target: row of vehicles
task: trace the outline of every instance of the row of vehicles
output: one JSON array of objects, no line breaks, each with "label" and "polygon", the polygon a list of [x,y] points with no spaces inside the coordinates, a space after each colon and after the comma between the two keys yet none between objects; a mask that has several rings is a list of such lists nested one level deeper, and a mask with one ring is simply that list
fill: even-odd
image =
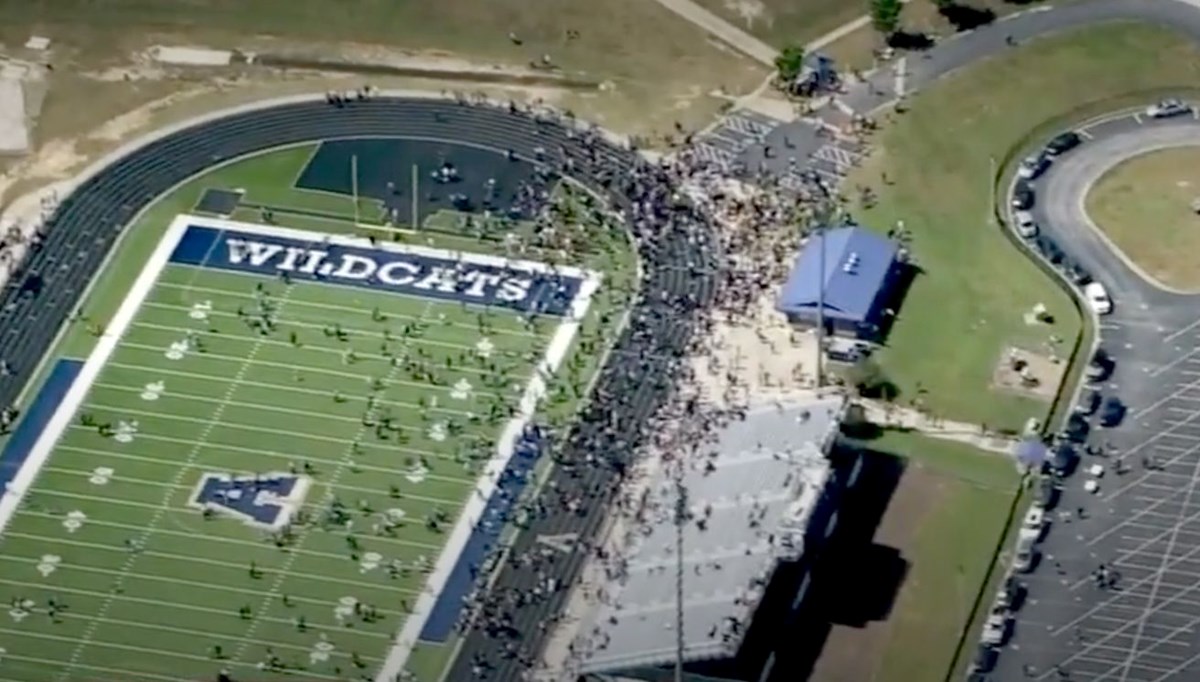
[{"label": "row of vehicles", "polygon": [[1115,368],[1115,360],[1102,348],[1098,348],[1085,369],[1085,385],[1063,431],[1058,434],[1049,448],[1035,492],[1035,497],[1019,528],[1011,569],[993,602],[971,665],[972,680],[982,680],[995,666],[1000,650],[1011,636],[1015,621],[1015,612],[1019,610],[1028,590],[1020,576],[1035,571],[1041,558],[1038,546],[1049,530],[1051,513],[1060,503],[1064,483],[1079,467],[1082,452],[1097,452],[1086,443],[1091,430],[1090,418],[1096,417],[1100,427],[1112,427],[1121,423],[1127,409],[1116,396],[1102,396],[1100,384],[1111,376]]},{"label": "row of vehicles", "polygon": [[1082,144],[1083,139],[1076,131],[1067,131],[1051,139],[1041,151],[1025,158],[1018,167],[1017,174],[1018,178],[1014,188],[1012,200],[1014,229],[1020,237],[1029,241],[1054,265],[1062,268],[1069,279],[1079,287],[1088,306],[1098,315],[1109,315],[1113,309],[1113,302],[1103,284],[1092,279],[1079,265],[1067,265],[1065,255],[1053,241],[1041,235],[1039,227],[1031,211],[1036,199],[1033,183],[1049,168],[1055,159]]},{"label": "row of vehicles", "polygon": [[[1040,558],[1039,545],[1049,530],[1050,516],[1061,500],[1064,482],[1080,466],[1080,453],[1101,454],[1103,449],[1087,444],[1094,422],[1100,428],[1117,427],[1124,419],[1128,409],[1117,396],[1103,394],[1102,385],[1113,373],[1116,362],[1103,348],[1097,348],[1084,371],[1085,383],[1063,430],[1055,436],[1048,450],[1032,503],[1019,530],[1011,569],[994,599],[970,668],[969,682],[983,681],[996,664],[1000,650],[1012,635],[1015,617],[1027,595],[1027,587],[1019,576],[1036,571]],[[1056,158],[1080,145],[1083,140],[1077,132],[1069,131],[1056,136],[1039,152],[1024,159],[1018,169],[1012,200],[1014,228],[1020,237],[1031,242],[1052,264],[1061,268],[1066,276],[1081,290],[1087,303],[1097,315],[1105,315],[1112,311],[1113,304],[1102,284],[1095,281],[1077,265],[1067,266],[1062,252],[1042,235],[1031,212],[1036,198],[1033,184],[1052,164]],[[1146,108],[1144,115],[1157,120],[1192,113],[1192,108],[1179,100],[1162,100]]]}]

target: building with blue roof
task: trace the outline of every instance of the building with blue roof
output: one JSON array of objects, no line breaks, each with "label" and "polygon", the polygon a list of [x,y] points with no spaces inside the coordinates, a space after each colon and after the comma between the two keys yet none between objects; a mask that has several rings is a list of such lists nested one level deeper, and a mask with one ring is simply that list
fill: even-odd
[{"label": "building with blue roof", "polygon": [[901,248],[895,241],[856,225],[817,230],[808,239],[780,293],[776,309],[786,314],[791,323],[814,326],[818,323],[818,312],[823,297],[825,323],[828,331],[835,334],[875,340],[884,326],[884,311],[902,271],[900,260]]}]

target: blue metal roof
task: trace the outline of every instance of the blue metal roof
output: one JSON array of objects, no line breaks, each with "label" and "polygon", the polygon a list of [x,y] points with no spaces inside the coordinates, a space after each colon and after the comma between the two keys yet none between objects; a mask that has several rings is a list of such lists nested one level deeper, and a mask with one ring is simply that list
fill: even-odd
[{"label": "blue metal roof", "polygon": [[[818,231],[809,238],[780,294],[777,307],[782,312],[791,314],[816,313],[824,285],[824,314],[830,318],[869,323],[875,302],[884,286],[899,249],[895,242],[859,226],[847,226]],[[821,272],[822,243],[824,247],[824,273]]]}]

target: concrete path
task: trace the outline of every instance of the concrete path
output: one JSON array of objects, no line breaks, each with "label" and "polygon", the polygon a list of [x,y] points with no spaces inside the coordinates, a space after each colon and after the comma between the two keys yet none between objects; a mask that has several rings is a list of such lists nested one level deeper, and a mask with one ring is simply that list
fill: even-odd
[{"label": "concrete path", "polygon": [[949,421],[934,418],[909,408],[872,401],[856,401],[865,409],[866,419],[872,423],[885,427],[909,429],[930,437],[961,442],[980,449],[1011,455],[1018,441],[1016,439],[985,431],[983,427],[973,424]]},{"label": "concrete path", "polygon": [[655,0],[661,5],[760,63],[774,69],[774,62],[778,53],[776,49],[743,30],[733,25],[691,0]]}]

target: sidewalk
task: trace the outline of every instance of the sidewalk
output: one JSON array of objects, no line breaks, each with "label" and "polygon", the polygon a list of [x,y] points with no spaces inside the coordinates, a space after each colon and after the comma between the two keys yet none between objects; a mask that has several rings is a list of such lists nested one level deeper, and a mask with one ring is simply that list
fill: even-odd
[{"label": "sidewalk", "polygon": [[888,405],[875,401],[859,400],[855,402],[864,408],[866,419],[875,424],[886,427],[909,429],[930,437],[961,442],[977,448],[1011,456],[1019,439],[997,434],[985,432],[979,425],[935,419],[910,408]]},{"label": "sidewalk", "polygon": [[656,0],[659,4],[748,56],[774,70],[774,60],[779,53],[776,49],[743,30],[733,25],[691,0]]}]

